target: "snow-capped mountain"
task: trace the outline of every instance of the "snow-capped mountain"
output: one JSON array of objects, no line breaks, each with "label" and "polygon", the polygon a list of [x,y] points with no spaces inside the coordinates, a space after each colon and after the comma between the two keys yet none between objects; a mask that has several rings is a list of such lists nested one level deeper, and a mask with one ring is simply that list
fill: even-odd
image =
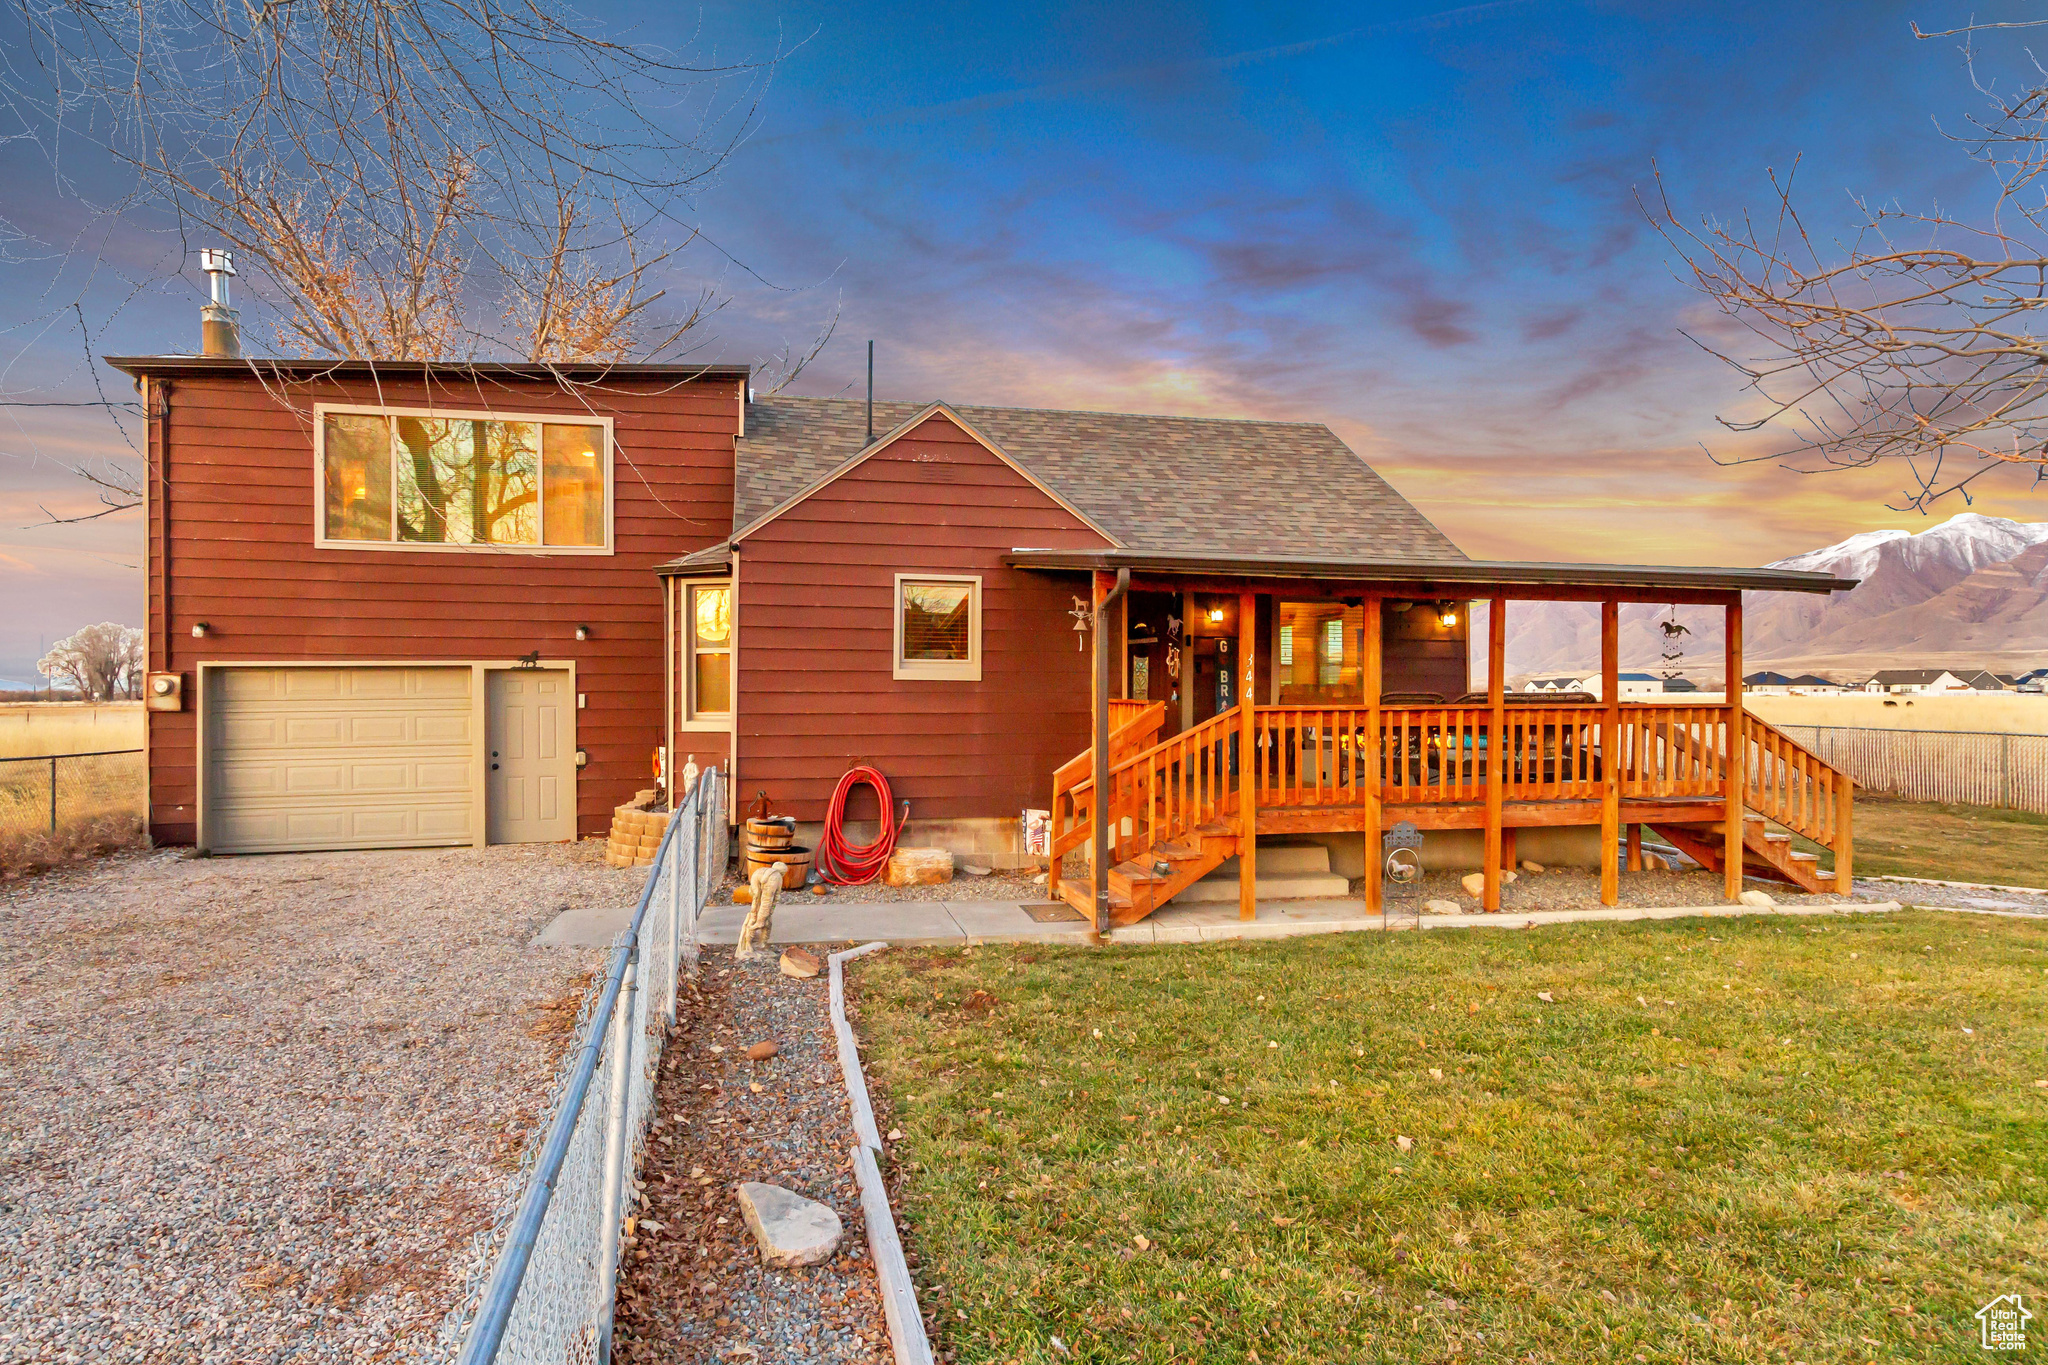
[{"label": "snow-capped mountain", "polygon": [[[2028,523],[1964,512],[1921,532],[1887,529],[1859,533],[1837,544],[1777,561],[1771,567],[1828,572],[1860,581],[1854,590],[1828,596],[1756,593],[1745,596],[1745,665],[1851,672],[1870,668],[1974,663],[1994,667],[2048,663],[2048,522]],[[1567,672],[1588,667],[1598,659],[1597,613],[1571,604],[1527,604],[1515,607],[1510,618],[1510,673]],[[1621,608],[1621,662],[1628,668],[1661,666],[1662,636],[1655,623],[1670,613],[1648,605]],[[1722,650],[1722,615],[1717,609],[1679,608],[1677,617],[1689,627],[1683,664],[1698,673],[1718,663]]]}]

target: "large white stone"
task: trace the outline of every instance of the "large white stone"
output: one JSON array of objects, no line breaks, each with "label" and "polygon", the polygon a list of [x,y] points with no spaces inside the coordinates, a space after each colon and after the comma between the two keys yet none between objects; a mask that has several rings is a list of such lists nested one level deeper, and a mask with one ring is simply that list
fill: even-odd
[{"label": "large white stone", "polygon": [[814,1265],[829,1259],[837,1250],[844,1235],[841,1220],[831,1208],[776,1185],[759,1182],[745,1182],[736,1187],[745,1222],[760,1246],[765,1264],[779,1268]]}]

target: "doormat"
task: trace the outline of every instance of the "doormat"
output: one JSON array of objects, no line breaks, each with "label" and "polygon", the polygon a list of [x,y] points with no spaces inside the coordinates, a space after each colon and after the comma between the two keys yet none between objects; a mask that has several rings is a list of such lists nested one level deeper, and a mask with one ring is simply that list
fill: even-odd
[{"label": "doormat", "polygon": [[1088,923],[1087,918],[1083,914],[1064,902],[1046,902],[1042,903],[1023,903],[1022,908],[1035,923],[1056,923],[1067,922]]}]

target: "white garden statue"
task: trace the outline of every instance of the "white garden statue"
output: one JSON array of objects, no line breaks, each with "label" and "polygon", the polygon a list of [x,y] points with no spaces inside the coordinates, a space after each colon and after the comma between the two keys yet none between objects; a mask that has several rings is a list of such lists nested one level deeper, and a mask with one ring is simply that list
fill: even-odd
[{"label": "white garden statue", "polygon": [[746,960],[752,956],[756,941],[762,949],[766,949],[772,926],[772,917],[778,895],[784,884],[784,866],[777,863],[756,869],[750,877],[752,896],[749,912],[742,926],[735,954],[735,960]]}]

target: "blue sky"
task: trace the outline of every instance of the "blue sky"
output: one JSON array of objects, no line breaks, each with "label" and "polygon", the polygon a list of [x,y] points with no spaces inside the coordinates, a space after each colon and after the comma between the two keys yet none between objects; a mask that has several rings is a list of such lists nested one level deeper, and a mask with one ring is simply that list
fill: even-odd
[{"label": "blue sky", "polygon": [[[838,339],[794,391],[853,392],[872,336],[883,397],[1325,420],[1476,556],[1746,564],[1794,553],[1873,526],[1923,524],[1884,507],[1904,482],[1887,472],[1819,477],[1714,465],[1700,445],[1732,456],[1762,449],[1714,424],[1743,405],[1731,373],[1678,335],[1701,311],[1636,204],[1657,169],[1687,217],[1768,209],[1766,168],[1798,165],[1801,203],[1826,232],[1847,230],[1850,193],[1962,210],[1987,202],[1987,179],[1938,129],[1982,108],[1952,40],[1916,41],[1909,30],[2031,13],[2011,4],[1505,4],[1110,6],[1078,10],[864,4],[711,6],[699,16],[637,20],[636,37],[753,59],[784,49],[750,137],[697,206],[707,236],[670,283],[678,295],[708,283],[729,296],[697,354],[746,361],[807,340],[836,307]],[[24,591],[0,620],[0,676],[19,677],[39,638],[101,616],[140,620],[139,525],[134,513],[72,528],[15,529],[90,501],[50,458],[125,449],[107,423],[52,409],[0,414],[0,576]],[[0,333],[0,385],[11,395],[90,394],[76,325],[59,318]],[[105,353],[183,348],[196,341],[197,272],[128,304],[93,341]],[[18,148],[0,148],[0,216],[52,239],[66,231],[64,205],[45,201]],[[15,300],[68,298],[78,274],[33,261],[0,266],[0,289]],[[2048,499],[2015,476],[1979,497],[1977,511],[2048,520]],[[145,225],[126,225],[109,249],[137,262],[169,258]],[[2019,41],[2005,40],[1988,69],[2012,72]]]}]

